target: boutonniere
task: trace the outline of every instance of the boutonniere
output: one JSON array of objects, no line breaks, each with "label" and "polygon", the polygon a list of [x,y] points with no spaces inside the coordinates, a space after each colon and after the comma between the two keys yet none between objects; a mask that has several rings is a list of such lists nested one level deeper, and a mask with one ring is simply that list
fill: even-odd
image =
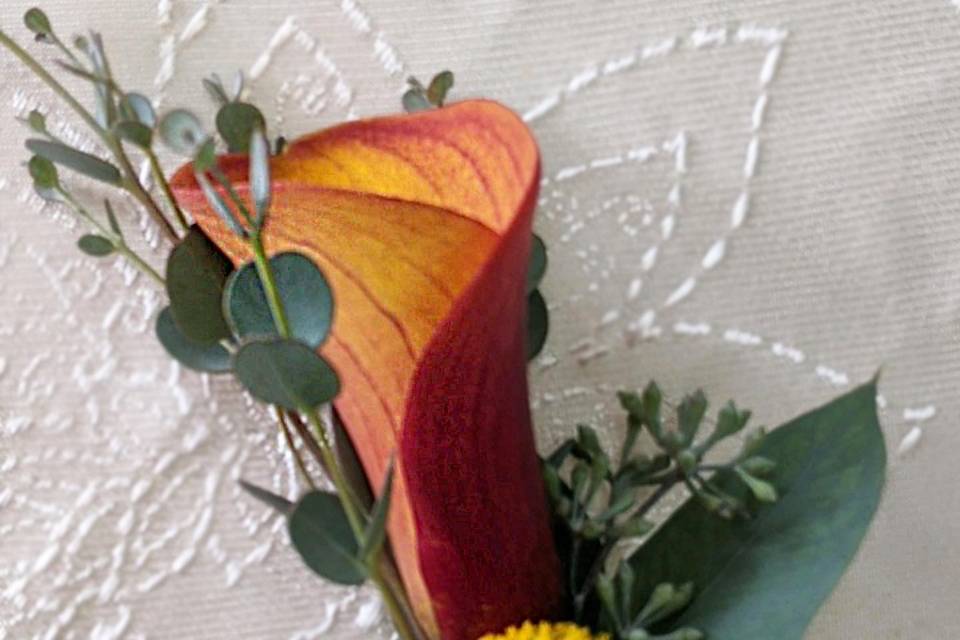
[{"label": "boutonniere", "polygon": [[[546,340],[549,312],[538,287],[547,267],[547,246],[532,233],[541,162],[533,134],[509,108],[486,99],[447,103],[455,77],[444,71],[425,84],[412,79],[401,101],[406,113],[343,124],[290,141],[271,138],[263,115],[246,97],[241,79],[229,90],[217,76],[203,80],[218,109],[212,126],[182,108],[157,113],[147,96],[126,90],[112,73],[100,35],[79,36],[66,45],[39,8],[25,14],[26,27],[58,60],[45,65],[1,31],[0,42],[55,92],[99,138],[101,154],[82,151],[60,140],[38,110],[26,114],[28,171],[41,198],[72,211],[89,226],[78,247],[92,257],[121,256],[162,289],[169,302],[156,317],[156,336],[173,359],[196,371],[233,376],[251,397],[270,406],[301,473],[304,492],[290,500],[244,481],[243,488],[287,519],[289,539],[308,567],[327,580],[351,586],[371,581],[380,591],[401,638],[424,640],[736,639],[797,638],[855,552],[878,503],[886,453],[875,413],[875,381],[772,431],[750,428],[750,413],[731,402],[712,412],[702,391],[672,403],[656,384],[626,381],[619,398],[627,425],[619,450],[606,451],[593,427],[581,424],[557,450],[538,456],[529,407],[526,364]],[[77,196],[71,184],[78,175],[126,192],[148,213],[170,249],[165,264],[155,265],[126,241],[127,218],[106,199],[96,209]],[[50,69],[80,77],[94,88],[92,111],[60,84]],[[172,176],[162,168],[156,151],[161,143],[185,158]],[[650,516],[665,497],[684,495],[665,521]],[[139,159],[150,168],[152,188],[133,167]],[[324,479],[310,473],[305,454],[324,472]]]}]

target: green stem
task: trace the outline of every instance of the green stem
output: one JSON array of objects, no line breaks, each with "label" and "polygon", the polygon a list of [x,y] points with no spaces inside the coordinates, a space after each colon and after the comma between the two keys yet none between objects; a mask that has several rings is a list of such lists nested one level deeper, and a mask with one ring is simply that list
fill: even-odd
[{"label": "green stem", "polygon": [[151,166],[151,171],[154,179],[161,188],[174,213],[177,221],[181,228],[186,232],[189,228],[189,224],[173,193],[169,183],[166,178],[160,165],[157,157],[152,148],[147,148],[146,154]]},{"label": "green stem", "polygon": [[254,253],[255,265],[266,295],[269,307],[280,336],[286,338],[290,338],[290,327],[276,284],[272,269],[267,258],[260,231],[255,231],[250,238],[251,247]]},{"label": "green stem", "polygon": [[[616,545],[616,540],[611,539],[607,541],[605,545],[595,559],[579,591],[575,592],[574,603],[575,614],[578,620],[582,613],[588,597],[593,590],[597,579],[610,554]],[[634,519],[642,518],[677,484],[681,481],[682,473],[676,470],[670,477],[665,479],[659,488],[649,496],[630,517]],[[579,538],[574,544],[578,544]]]},{"label": "green stem", "polygon": [[[297,409],[307,420],[313,432],[319,462],[327,471],[339,495],[347,518],[358,544],[362,543],[365,535],[366,519],[361,506],[357,503],[341,470],[316,407],[301,406]],[[276,284],[273,271],[268,260],[259,229],[255,229],[249,238],[254,255],[254,262],[268,302],[278,333],[285,338],[290,338],[289,323]],[[395,591],[395,586],[383,575],[380,558],[382,550],[368,567],[370,577],[380,592],[390,612],[398,633],[403,640],[419,640],[420,636],[411,613],[401,605],[403,590]]]},{"label": "green stem", "polygon": [[286,443],[293,457],[298,470],[302,477],[302,480],[309,486],[312,491],[316,491],[317,488],[306,468],[306,466],[293,440],[292,435],[284,413],[280,408],[275,406],[274,411],[275,415]]}]

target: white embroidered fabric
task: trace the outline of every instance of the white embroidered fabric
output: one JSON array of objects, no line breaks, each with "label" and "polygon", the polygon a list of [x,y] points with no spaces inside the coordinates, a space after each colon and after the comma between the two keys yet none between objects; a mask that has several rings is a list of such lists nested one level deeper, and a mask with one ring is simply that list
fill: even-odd
[{"label": "white embroidered fabric", "polygon": [[[960,637],[956,592],[960,584],[960,492],[955,491],[960,340],[960,5],[956,0],[661,1],[383,0],[47,0],[44,7],[62,34],[101,29],[122,84],[149,94],[161,109],[181,105],[212,116],[200,77],[245,70],[251,99],[266,109],[273,131],[291,137],[346,119],[397,111],[406,76],[455,70],[454,97],[487,96],[509,104],[529,122],[542,146],[544,173],[537,227],[549,246],[551,263],[544,289],[552,309],[550,342],[531,368],[534,413],[542,448],[549,449],[581,421],[598,425],[612,446],[623,427],[613,392],[654,378],[674,397],[701,385],[717,406],[728,397],[754,409],[758,422],[774,425],[868,379],[882,365],[882,421],[890,452],[888,482],[879,515],[854,563],[809,629],[809,639]],[[310,575],[289,548],[282,521],[240,493],[235,480],[242,476],[293,497],[299,490],[295,470],[268,416],[244,398],[234,383],[184,371],[164,354],[151,333],[161,296],[120,259],[93,260],[75,249],[80,224],[34,196],[24,169],[26,130],[13,119],[39,107],[60,136],[97,146],[39,82],[4,51],[0,53],[0,566],[0,638],[387,638],[390,634],[374,591],[334,587]],[[129,235],[160,265],[157,233],[131,202],[112,196]],[[20,19],[29,2],[4,0],[0,28],[30,43]],[[107,192],[86,184],[91,201]],[[53,51],[29,44],[46,61]]]}]

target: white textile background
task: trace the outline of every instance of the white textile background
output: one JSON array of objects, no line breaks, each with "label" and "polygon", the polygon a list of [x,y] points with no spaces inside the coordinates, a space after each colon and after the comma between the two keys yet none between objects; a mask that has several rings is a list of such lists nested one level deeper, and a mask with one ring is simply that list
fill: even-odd
[{"label": "white textile background", "polygon": [[[252,100],[266,109],[274,132],[295,136],[342,120],[398,110],[404,78],[450,68],[456,72],[454,95],[496,97],[526,116],[542,145],[545,181],[537,224],[552,253],[545,287],[554,327],[545,353],[531,369],[539,439],[546,449],[583,420],[598,424],[612,443],[622,427],[612,391],[656,378],[673,397],[701,385],[717,405],[730,396],[755,411],[759,423],[776,424],[869,378],[882,364],[883,424],[891,454],[887,487],[878,517],[852,567],[810,628],[809,639],[960,637],[960,493],[957,489],[960,280],[960,20],[957,0],[804,0],[419,1],[373,0],[47,0],[44,7],[63,34],[93,27],[103,31],[118,78],[167,107],[184,106],[212,114],[198,80],[210,72],[247,71]],[[13,117],[39,106],[65,138],[92,142],[45,89],[6,52],[0,52],[0,532],[0,638],[387,638],[373,592],[330,586],[309,575],[287,546],[281,521],[240,494],[234,481],[240,475],[294,496],[297,482],[268,419],[227,381],[207,379],[174,366],[151,336],[160,296],[117,259],[98,263],[76,251],[74,221],[33,197],[23,167],[25,130]],[[129,234],[156,244],[153,232],[131,203],[115,197]],[[30,42],[19,20],[28,2],[4,0],[0,28]],[[146,249],[156,264],[164,252]]]}]

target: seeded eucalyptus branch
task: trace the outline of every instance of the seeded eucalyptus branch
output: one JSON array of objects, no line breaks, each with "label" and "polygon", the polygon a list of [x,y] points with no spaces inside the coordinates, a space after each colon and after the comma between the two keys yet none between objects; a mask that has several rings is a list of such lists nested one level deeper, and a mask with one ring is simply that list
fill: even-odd
[{"label": "seeded eucalyptus branch", "polygon": [[[649,638],[695,640],[703,636],[695,629],[680,629],[663,636],[652,635],[648,629],[686,607],[693,594],[694,584],[660,584],[647,602],[638,602],[633,568],[621,561],[612,572],[606,570],[614,548],[623,540],[643,536],[655,528],[647,514],[675,487],[682,484],[720,518],[750,517],[748,505],[716,486],[709,476],[718,470],[734,471],[758,501],[771,502],[778,498],[774,486],[761,478],[775,470],[775,462],[753,453],[765,437],[762,428],[747,437],[738,455],[724,464],[708,464],[704,460],[719,442],[744,430],[751,412],[739,410],[732,401],[719,411],[712,433],[697,440],[707,412],[707,400],[702,390],[686,396],[676,408],[676,425],[667,425],[661,412],[666,403],[658,386],[652,381],[641,394],[621,391],[618,398],[627,415],[627,430],[615,464],[603,449],[595,431],[587,425],[578,426],[576,437],[563,442],[542,464],[547,492],[554,512],[560,557],[565,564],[567,587],[575,621],[596,623],[608,629],[618,640],[642,640]],[[645,433],[658,451],[653,457],[635,452],[640,436]],[[649,493],[641,500],[642,491]]]}]

